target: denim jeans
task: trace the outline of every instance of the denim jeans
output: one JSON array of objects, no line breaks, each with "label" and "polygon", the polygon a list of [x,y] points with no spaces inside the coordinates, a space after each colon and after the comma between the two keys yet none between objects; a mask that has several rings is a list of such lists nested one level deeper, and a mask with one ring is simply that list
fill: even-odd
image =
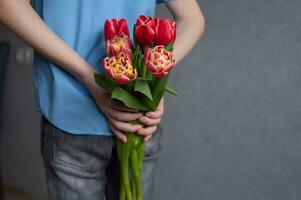
[{"label": "denim jeans", "polygon": [[[87,135],[75,135],[62,131],[53,125],[42,116],[41,123],[41,153],[43,157],[46,174],[49,199],[52,200],[118,200],[119,184],[120,174],[118,161],[116,152],[115,137],[111,136]],[[155,170],[159,155],[161,151],[160,139],[162,135],[162,127],[158,125],[158,128],[150,140],[145,143],[145,152],[142,170],[143,200],[151,200],[153,191]]]}]

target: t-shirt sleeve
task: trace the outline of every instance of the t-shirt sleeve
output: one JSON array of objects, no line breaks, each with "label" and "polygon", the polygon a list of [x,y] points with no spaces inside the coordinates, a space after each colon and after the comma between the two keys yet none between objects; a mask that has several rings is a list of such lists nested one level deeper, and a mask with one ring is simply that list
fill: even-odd
[{"label": "t-shirt sleeve", "polygon": [[170,2],[170,1],[174,1],[172,0],[156,0],[156,2],[157,4]]}]

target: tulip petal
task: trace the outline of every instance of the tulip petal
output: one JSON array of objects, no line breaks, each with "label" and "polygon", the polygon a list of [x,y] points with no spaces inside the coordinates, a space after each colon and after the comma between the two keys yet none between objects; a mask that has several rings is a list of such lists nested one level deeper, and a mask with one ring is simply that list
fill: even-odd
[{"label": "tulip petal", "polygon": [[132,66],[132,62],[127,54],[123,52],[119,52],[115,56],[103,58],[102,64],[108,76],[109,76],[113,79],[116,84],[125,84],[129,82],[131,80],[133,80],[137,78],[137,70]]},{"label": "tulip petal", "polygon": [[153,73],[153,74],[155,77],[160,78],[161,78],[168,74],[169,73],[165,71],[161,71],[163,72]]},{"label": "tulip petal", "polygon": [[146,48],[145,52],[144,53],[144,59],[147,67],[154,76],[160,78],[161,78],[169,73],[167,72],[172,69],[174,60],[172,52],[166,50],[163,45],[162,45],[151,48]]},{"label": "tulip petal", "polygon": [[127,23],[125,19],[123,18],[119,20],[117,26],[118,34],[119,34],[123,33],[129,37],[130,37],[129,35],[129,31]]},{"label": "tulip petal", "polygon": [[157,25],[157,33],[156,44],[159,45],[165,45],[169,44],[172,40],[172,36],[171,31],[172,31],[170,21],[167,19],[162,19]]},{"label": "tulip petal", "polygon": [[140,15],[137,20],[136,23],[137,26],[145,24],[145,22],[147,19],[147,17],[143,15]]},{"label": "tulip petal", "polygon": [[116,30],[116,26],[114,24],[113,20],[106,20],[105,23],[104,31],[105,33],[105,39],[108,40],[112,39],[116,34],[117,33]]},{"label": "tulip petal", "polygon": [[116,80],[116,83],[120,85],[126,84],[131,80],[129,78],[125,76],[121,76],[120,78]]},{"label": "tulip petal", "polygon": [[143,45],[149,45],[153,44],[156,35],[154,30],[150,27],[152,26],[143,25],[139,25],[141,26],[136,27],[135,34],[136,39],[138,43],[138,44]]}]

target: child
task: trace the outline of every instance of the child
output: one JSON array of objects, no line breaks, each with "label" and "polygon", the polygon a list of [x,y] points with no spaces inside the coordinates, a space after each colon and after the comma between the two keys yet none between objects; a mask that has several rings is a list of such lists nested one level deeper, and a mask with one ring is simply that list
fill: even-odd
[{"label": "child", "polygon": [[[134,1],[116,0],[35,0],[33,9],[30,4],[30,0],[0,0],[0,21],[35,49],[34,68],[34,89],[38,112],[42,113],[41,126],[41,152],[43,156],[46,172],[49,198],[53,200],[81,200],[118,199],[119,173],[114,140],[111,136],[115,136],[122,141],[127,142],[123,131],[135,132],[144,137],[145,145],[145,156],[142,173],[144,200],[151,199],[153,184],[154,170],[160,148],[160,138],[163,130],[159,125],[164,109],[164,100],[163,97],[157,109],[144,115],[132,109],[128,109],[120,103],[110,99],[109,95],[94,82],[93,72],[103,70],[100,61],[105,55],[105,46],[103,28],[105,19],[116,18],[125,18],[128,22],[129,27],[133,27],[136,19],[139,15],[154,16],[156,3],[166,3],[177,23],[177,37],[174,47],[174,52],[176,63],[184,58],[202,35],[204,28],[204,19],[196,0],[138,0]],[[140,125],[131,125],[128,121],[137,119],[148,127],[144,128]]]}]

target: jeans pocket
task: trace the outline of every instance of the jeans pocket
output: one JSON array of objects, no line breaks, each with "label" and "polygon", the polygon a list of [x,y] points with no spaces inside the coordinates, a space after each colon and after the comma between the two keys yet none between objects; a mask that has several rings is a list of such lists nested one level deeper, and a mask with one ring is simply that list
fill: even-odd
[{"label": "jeans pocket", "polygon": [[90,170],[94,166],[98,159],[96,155],[95,146],[90,136],[74,135],[65,132],[58,129],[55,129],[53,133],[54,134],[53,151],[53,159],[56,163],[79,170],[85,170],[83,171]]},{"label": "jeans pocket", "polygon": [[160,142],[163,132],[162,126],[158,125],[157,129],[151,138],[146,142],[145,143],[144,155],[144,159],[149,159],[155,157],[160,153],[161,149],[161,142]]}]

